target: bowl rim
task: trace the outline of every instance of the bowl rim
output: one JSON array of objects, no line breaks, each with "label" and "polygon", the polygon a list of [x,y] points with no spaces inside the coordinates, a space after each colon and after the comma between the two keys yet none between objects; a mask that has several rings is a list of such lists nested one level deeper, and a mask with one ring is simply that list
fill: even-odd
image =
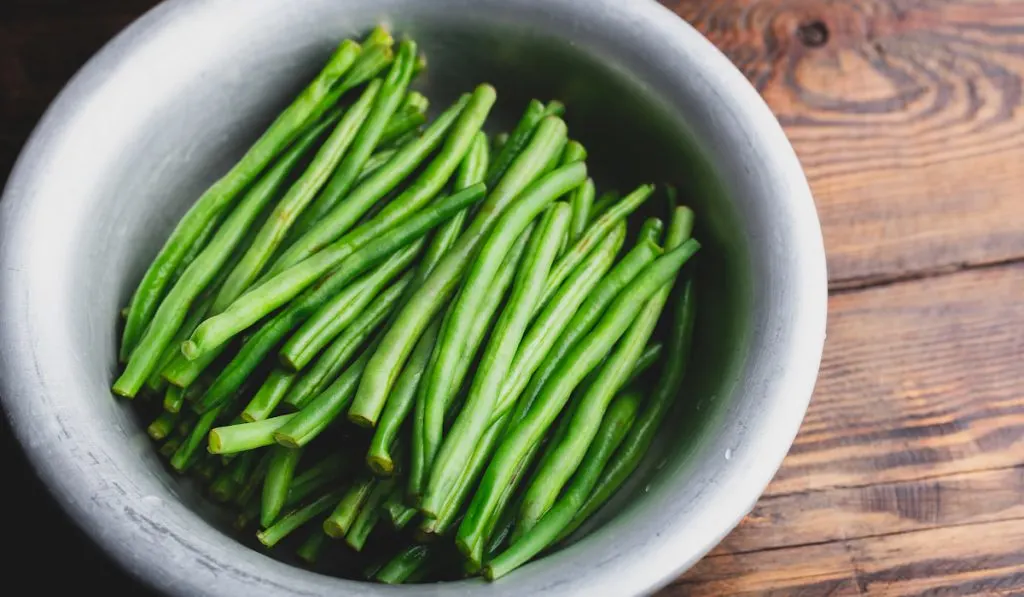
[{"label": "bowl rim", "polygon": [[[811,396],[824,345],[827,304],[827,274],[820,225],[806,177],[778,121],[756,91],[720,51],[682,19],[653,0],[591,0],[585,5],[592,18],[608,27],[614,22],[661,42],[667,50],[701,57],[697,73],[716,94],[738,127],[745,129],[750,143],[764,149],[765,168],[777,177],[764,183],[775,186],[798,216],[785,234],[801,256],[786,282],[792,301],[801,306],[788,322],[792,339],[772,365],[790,368],[771,392],[774,397],[786,393],[786,400],[774,400],[767,406],[765,425],[776,425],[773,435],[760,434],[746,449],[736,468],[746,476],[740,483],[735,472],[714,491],[732,488],[743,490],[720,501],[717,519],[700,527],[697,536],[683,537],[656,534],[640,560],[633,557],[626,569],[623,558],[594,562],[585,566],[560,554],[527,565],[547,579],[534,593],[556,595],[613,587],[631,595],[656,591],[704,556],[749,512],[781,464],[799,428]],[[153,8],[110,41],[72,78],[44,114],[16,161],[0,204],[0,396],[14,432],[29,459],[64,510],[126,570],[156,588],[179,594],[245,594],[257,589],[281,592],[280,578],[302,578],[305,587],[324,587],[326,582],[342,582],[356,594],[402,593],[403,589],[336,580],[267,560],[265,577],[253,579],[245,570],[227,570],[214,589],[188,577],[203,564],[186,553],[196,547],[175,543],[167,548],[179,552],[162,560],[135,558],[126,525],[111,524],[110,516],[81,506],[80,491],[86,470],[80,461],[87,456],[54,442],[58,427],[35,425],[34,396],[47,391],[32,355],[26,302],[17,297],[21,281],[17,273],[24,260],[11,240],[42,176],[51,146],[67,122],[82,116],[81,103],[89,98],[106,70],[131,57],[147,36],[168,28],[179,19],[194,18],[247,0],[168,0]],[[460,594],[515,595],[519,589],[508,583],[487,584],[480,581],[459,581],[417,591],[442,594],[457,586]],[[505,0],[512,11],[572,14],[581,5],[575,0]],[[620,524],[610,524],[593,535],[608,539],[624,529]],[[577,560],[588,552],[577,544],[568,549]],[[452,6],[467,5],[472,0],[441,0]],[[308,594],[300,588],[287,587],[283,594]],[[380,4],[399,6],[402,0],[386,0]],[[146,519],[131,521],[133,525],[154,523]],[[30,350],[16,351],[14,346],[29,346]],[[258,0],[266,6],[275,0]]]}]

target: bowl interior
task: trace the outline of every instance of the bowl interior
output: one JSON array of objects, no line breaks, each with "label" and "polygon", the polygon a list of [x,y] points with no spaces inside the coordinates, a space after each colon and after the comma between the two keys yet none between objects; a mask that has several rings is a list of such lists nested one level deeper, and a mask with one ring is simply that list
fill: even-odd
[{"label": "bowl interior", "polygon": [[[8,192],[24,205],[4,207],[13,232],[5,239],[6,263],[16,262],[23,274],[5,279],[4,296],[17,298],[20,311],[4,311],[7,339],[33,336],[34,373],[7,347],[2,360],[38,383],[7,386],[7,393],[41,392],[32,410],[18,399],[12,417],[35,415],[19,431],[20,437],[66,437],[71,450],[34,456],[68,507],[109,550],[131,537],[118,555],[122,563],[165,591],[231,594],[240,586],[297,594],[330,586],[361,594],[379,589],[287,568],[239,544],[216,508],[164,469],[130,403],[110,396],[109,385],[116,374],[117,314],[175,223],[200,193],[231,164],[315,72],[340,38],[358,35],[380,20],[417,40],[430,65],[416,83],[437,110],[481,81],[494,84],[500,96],[487,126],[493,131],[509,130],[530,98],[563,100],[571,135],[588,147],[590,169],[600,189],[628,190],[643,181],[674,182],[697,214],[700,242],[698,336],[678,409],[640,473],[594,521],[615,520],[562,553],[525,567],[489,589],[514,593],[582,588],[559,583],[631,546],[658,545],[667,524],[692,526],[696,544],[680,550],[677,562],[656,572],[662,576],[704,554],[752,503],[771,474],[755,453],[761,439],[746,441],[765,424],[785,422],[770,444],[785,452],[811,388],[766,413],[786,375],[768,370],[801,352],[815,370],[819,355],[793,345],[783,328],[792,323],[792,274],[805,266],[784,253],[816,239],[803,229],[807,206],[779,195],[791,176],[769,154],[777,134],[774,120],[746,131],[731,98],[716,106],[714,68],[731,66],[680,23],[650,24],[673,16],[652,4],[634,12],[611,2],[595,2],[595,14],[580,14],[573,2],[308,2],[257,0],[238,13],[236,2],[171,2],[118,38],[76,81],[47,118]],[[760,466],[723,521],[694,521],[732,471],[738,475]],[[92,459],[88,485],[76,502],[57,479],[69,458]],[[665,578],[623,579],[622,588],[651,587]],[[655,43],[671,33],[680,47]],[[196,570],[197,577],[181,585],[184,570]],[[106,529],[94,521],[104,517],[118,521]],[[803,201],[806,186],[788,189]],[[686,48],[710,52],[699,61]],[[771,341],[783,345],[770,360]],[[466,591],[483,583],[459,582]]]}]

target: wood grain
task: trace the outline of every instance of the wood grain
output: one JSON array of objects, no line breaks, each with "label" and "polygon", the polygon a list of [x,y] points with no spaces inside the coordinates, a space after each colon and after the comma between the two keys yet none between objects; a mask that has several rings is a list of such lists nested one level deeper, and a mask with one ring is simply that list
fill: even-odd
[{"label": "wood grain", "polygon": [[735,62],[760,91],[783,124],[809,176],[823,224],[833,287],[848,287],[1024,257],[1024,237],[1019,226],[1024,214],[1019,182],[1019,164],[1024,161],[1024,111],[1020,110],[1024,67],[1024,3],[1008,1],[846,0],[666,0],[662,1],[706,35]]},{"label": "wood grain", "polygon": [[[1017,536],[1024,530],[1024,303],[1024,264],[1014,264],[842,293],[832,296],[826,350],[817,390],[802,429],[786,461],[757,507],[719,548],[682,579],[668,594],[729,594],[772,590],[783,594],[911,594],[941,587],[957,595],[959,583],[978,582],[993,590],[1003,585],[1024,591],[1024,554]],[[929,543],[956,537],[961,547]],[[963,570],[946,561],[964,557]]]}]

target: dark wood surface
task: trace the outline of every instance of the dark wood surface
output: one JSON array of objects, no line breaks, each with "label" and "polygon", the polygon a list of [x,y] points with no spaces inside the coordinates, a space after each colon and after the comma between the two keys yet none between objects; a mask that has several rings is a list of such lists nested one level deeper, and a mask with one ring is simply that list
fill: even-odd
[{"label": "dark wood surface", "polygon": [[[1024,69],[1024,2],[960,0],[708,0],[662,2],[699,28],[741,68],[780,117],[808,173],[824,228],[832,289],[827,347],[817,390],[801,432],[784,465],[751,515],[711,554],[665,591],[664,595],[870,595],[1024,594],[1024,183],[1024,115],[1021,110]],[[17,152],[48,103],[77,68],[109,38],[155,2],[151,0],[7,0],[0,4],[0,180],[5,180]],[[77,586],[142,593],[56,510],[5,429],[3,464],[10,471],[3,500],[17,519],[7,544],[20,546],[5,570],[8,582],[31,581],[41,595],[56,592],[68,582],[66,575],[32,572],[41,557],[74,573]]]}]

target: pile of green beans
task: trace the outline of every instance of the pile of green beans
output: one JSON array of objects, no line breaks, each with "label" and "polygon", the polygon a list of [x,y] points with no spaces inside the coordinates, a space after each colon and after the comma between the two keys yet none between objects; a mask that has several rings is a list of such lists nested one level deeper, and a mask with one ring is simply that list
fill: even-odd
[{"label": "pile of green beans", "polygon": [[125,308],[120,352],[124,367],[112,391],[135,402],[151,422],[146,429],[173,471],[193,477],[221,507],[232,510],[239,533],[320,571],[390,584],[450,580],[474,573],[493,580],[561,545],[607,502],[636,471],[683,388],[695,322],[694,212],[648,183],[628,193],[600,192],[586,165],[587,147],[569,137],[562,102],[531,100],[513,131],[489,135],[484,131],[497,91],[484,83],[427,119],[428,98],[411,88],[426,63],[412,40],[396,41],[379,27],[360,40],[342,41],[323,68],[233,167],[195,202],[170,235]]}]

